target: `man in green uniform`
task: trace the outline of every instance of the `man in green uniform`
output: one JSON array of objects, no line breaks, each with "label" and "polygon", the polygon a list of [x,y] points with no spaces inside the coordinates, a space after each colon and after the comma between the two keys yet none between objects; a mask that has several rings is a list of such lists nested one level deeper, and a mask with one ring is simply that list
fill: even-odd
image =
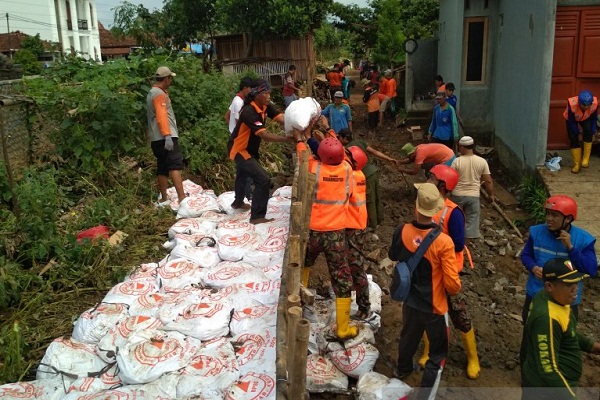
[{"label": "man in green uniform", "polygon": [[577,333],[576,327],[577,321],[572,312],[570,305],[576,300],[579,282],[589,275],[580,272],[572,265],[570,260],[563,258],[555,258],[546,262],[543,268],[544,289],[534,296],[531,304],[528,318],[525,326],[521,351],[522,400],[537,400],[548,399],[557,400],[577,398],[577,388],[582,372],[582,351],[600,354],[600,343]]}]

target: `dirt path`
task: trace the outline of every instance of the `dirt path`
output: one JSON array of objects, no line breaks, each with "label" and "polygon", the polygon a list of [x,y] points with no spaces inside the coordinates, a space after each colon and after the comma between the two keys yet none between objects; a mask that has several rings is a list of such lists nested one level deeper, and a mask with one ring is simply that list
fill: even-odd
[{"label": "dirt path", "polygon": [[[476,332],[479,357],[482,369],[478,380],[468,380],[465,373],[466,359],[459,333],[452,328],[449,354],[438,397],[446,399],[466,398],[491,399],[503,399],[520,398],[520,371],[518,354],[522,331],[520,319],[526,275],[517,255],[524,243],[514,234],[511,227],[486,201],[482,200],[482,237],[470,245],[476,268],[467,271],[462,280],[467,292],[470,310]],[[412,186],[412,182],[425,182],[425,177],[423,173],[413,177],[407,176],[409,188],[392,164],[379,161],[381,194],[385,211],[385,222],[376,230],[379,240],[367,243],[367,251],[380,249],[380,260],[386,257],[392,234],[397,225],[412,220],[416,190]],[[402,324],[401,306],[386,295],[390,277],[374,263],[369,263],[367,270],[384,290],[382,317],[382,326],[376,336],[380,356],[374,370],[391,377],[397,358],[397,347]],[[596,339],[600,340],[600,284],[598,278],[587,280],[579,327],[580,331]],[[399,157],[399,150],[410,138],[410,133],[405,129],[397,128],[394,120],[387,119],[375,138],[369,140],[370,145],[393,157]],[[351,96],[354,132],[360,136],[366,134],[365,107],[362,103],[362,89],[357,75],[351,77],[358,82]],[[581,388],[598,386],[600,371],[600,357],[584,355],[584,375],[581,381]],[[324,260],[321,256],[311,279],[311,287],[319,287],[329,280]],[[498,182],[507,182],[506,177],[494,161],[491,165],[493,178]],[[526,220],[528,215],[514,207],[507,209],[508,218]],[[414,373],[406,379],[407,383],[414,386],[420,382],[421,373]],[[590,395],[580,393],[582,399],[599,399],[597,391]],[[311,398],[350,398],[345,396],[329,397],[325,395],[315,395]]]}]

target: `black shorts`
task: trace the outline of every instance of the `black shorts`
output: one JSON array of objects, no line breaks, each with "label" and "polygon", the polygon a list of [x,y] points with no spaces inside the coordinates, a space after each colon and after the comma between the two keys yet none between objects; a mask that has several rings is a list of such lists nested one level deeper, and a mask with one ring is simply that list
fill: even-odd
[{"label": "black shorts", "polygon": [[379,118],[379,111],[374,111],[376,112],[369,112],[368,115],[368,125],[370,129],[374,129],[378,126]]},{"label": "black shorts", "polygon": [[174,146],[172,151],[164,150],[165,140],[152,141],[151,146],[153,153],[157,160],[157,175],[169,176],[169,172],[173,170],[183,170],[183,160],[178,141],[178,137],[172,138]]}]

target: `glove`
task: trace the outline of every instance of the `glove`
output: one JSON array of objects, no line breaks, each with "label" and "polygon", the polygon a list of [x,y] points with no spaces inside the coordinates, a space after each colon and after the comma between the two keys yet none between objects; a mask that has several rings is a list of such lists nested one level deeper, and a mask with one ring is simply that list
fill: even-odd
[{"label": "glove", "polygon": [[171,135],[167,135],[169,136],[165,136],[165,144],[164,149],[168,151],[172,151],[174,147],[174,144]]}]

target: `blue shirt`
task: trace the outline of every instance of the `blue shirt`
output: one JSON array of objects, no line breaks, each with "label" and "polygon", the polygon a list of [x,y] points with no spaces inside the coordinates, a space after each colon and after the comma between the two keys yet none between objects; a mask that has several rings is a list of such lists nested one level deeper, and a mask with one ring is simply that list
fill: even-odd
[{"label": "blue shirt", "polygon": [[459,135],[458,126],[455,110],[449,103],[446,103],[445,109],[441,109],[439,104],[435,106],[432,120],[428,131],[435,138],[446,141],[452,139],[452,138],[457,139]]},{"label": "blue shirt", "polygon": [[330,127],[337,133],[342,129],[349,127],[348,122],[352,120],[351,111],[349,106],[343,103],[338,106],[334,104],[330,104],[322,111],[322,115],[326,116],[328,118]]}]

